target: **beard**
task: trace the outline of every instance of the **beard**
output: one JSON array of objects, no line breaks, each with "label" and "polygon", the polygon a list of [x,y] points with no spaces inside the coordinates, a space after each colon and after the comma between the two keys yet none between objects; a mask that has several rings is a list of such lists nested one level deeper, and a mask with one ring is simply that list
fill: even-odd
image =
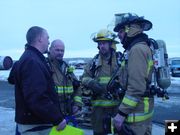
[{"label": "beard", "polygon": [[63,56],[59,55],[54,58],[60,61],[63,60]]}]

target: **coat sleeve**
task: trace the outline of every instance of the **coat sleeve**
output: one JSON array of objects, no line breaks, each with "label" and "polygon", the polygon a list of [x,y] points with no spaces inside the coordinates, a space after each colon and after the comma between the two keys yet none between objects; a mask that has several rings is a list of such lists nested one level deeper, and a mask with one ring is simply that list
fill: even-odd
[{"label": "coat sleeve", "polygon": [[18,62],[19,61],[16,61],[13,66],[9,74],[8,78],[8,82],[13,85],[15,84],[15,75]]},{"label": "coat sleeve", "polygon": [[85,67],[84,72],[82,76],[82,85],[86,87],[90,87],[90,82],[95,79],[93,79],[93,74],[91,70],[90,69],[92,65],[93,61],[90,61]]},{"label": "coat sleeve", "polygon": [[51,98],[49,92],[53,92],[53,88],[52,90],[47,89],[50,87],[48,87],[49,83],[47,77],[43,71],[41,66],[43,66],[41,64],[34,60],[30,60],[25,62],[24,65],[22,69],[22,88],[24,97],[27,105],[30,110],[36,115],[44,121],[46,121],[50,122],[55,125],[59,123],[63,120],[63,117],[57,105],[52,100],[52,96]]},{"label": "coat sleeve", "polygon": [[141,101],[145,91],[146,91],[146,83],[147,79],[148,61],[147,53],[148,54],[147,50],[144,45],[140,45],[144,47],[139,47],[139,45],[134,45],[136,46],[132,47],[129,53],[128,62],[128,68],[127,73],[128,71],[128,77],[127,88],[126,93],[119,108],[120,111],[126,114],[128,114],[134,111],[135,109]]},{"label": "coat sleeve", "polygon": [[72,81],[74,92],[74,105],[81,107],[82,107],[83,104],[82,99],[82,92],[80,84],[81,86],[81,84],[79,80],[77,78],[74,73],[72,73],[72,77],[73,83]]}]

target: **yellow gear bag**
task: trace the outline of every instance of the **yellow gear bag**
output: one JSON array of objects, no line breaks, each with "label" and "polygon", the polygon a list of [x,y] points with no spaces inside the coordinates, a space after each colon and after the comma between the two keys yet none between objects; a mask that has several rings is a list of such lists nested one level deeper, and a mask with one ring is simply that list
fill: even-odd
[{"label": "yellow gear bag", "polygon": [[61,131],[57,131],[56,128],[56,126],[54,126],[51,130],[49,135],[84,135],[84,131],[81,129],[68,125],[66,125],[65,129]]}]

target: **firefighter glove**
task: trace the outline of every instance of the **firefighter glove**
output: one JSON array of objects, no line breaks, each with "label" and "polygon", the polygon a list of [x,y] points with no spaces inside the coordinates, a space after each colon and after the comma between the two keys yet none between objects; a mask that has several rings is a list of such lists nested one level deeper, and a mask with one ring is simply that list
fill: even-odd
[{"label": "firefighter glove", "polygon": [[111,93],[112,93],[119,89],[120,88],[120,84],[118,80],[112,80],[107,86],[107,90]]},{"label": "firefighter glove", "polygon": [[106,86],[101,84],[98,82],[94,80],[93,80],[89,82],[89,88],[92,90],[93,94],[97,95],[101,95],[102,92],[106,90]]},{"label": "firefighter glove", "polygon": [[73,87],[75,91],[76,90],[80,87],[80,81],[74,79],[72,83],[73,83]]},{"label": "firefighter glove", "polygon": [[60,130],[62,130],[66,127],[67,123],[65,119],[64,119],[58,124],[56,129],[59,131]]},{"label": "firefighter glove", "polygon": [[125,119],[125,117],[120,115],[121,114],[118,114],[114,117],[113,122],[113,123],[115,127],[118,131],[120,131],[123,123]]}]

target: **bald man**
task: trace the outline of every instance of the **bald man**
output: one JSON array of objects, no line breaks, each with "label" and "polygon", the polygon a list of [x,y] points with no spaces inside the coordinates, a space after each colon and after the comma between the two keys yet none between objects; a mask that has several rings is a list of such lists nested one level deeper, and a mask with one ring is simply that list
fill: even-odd
[{"label": "bald man", "polygon": [[58,39],[56,40],[54,40],[51,44],[50,48],[49,49],[49,55],[51,59],[59,61],[63,61],[64,52],[65,50],[65,46],[63,42],[64,41],[62,41]]},{"label": "bald man", "polygon": [[81,91],[79,87],[79,85],[80,85],[78,80],[74,74],[72,69],[63,59],[65,48],[64,42],[59,39],[57,39],[52,42],[50,47],[49,49],[48,58],[49,64],[53,74],[53,79],[55,83],[55,89],[59,96],[61,110],[65,118],[66,117],[67,117],[77,114],[80,110],[82,106]]}]

